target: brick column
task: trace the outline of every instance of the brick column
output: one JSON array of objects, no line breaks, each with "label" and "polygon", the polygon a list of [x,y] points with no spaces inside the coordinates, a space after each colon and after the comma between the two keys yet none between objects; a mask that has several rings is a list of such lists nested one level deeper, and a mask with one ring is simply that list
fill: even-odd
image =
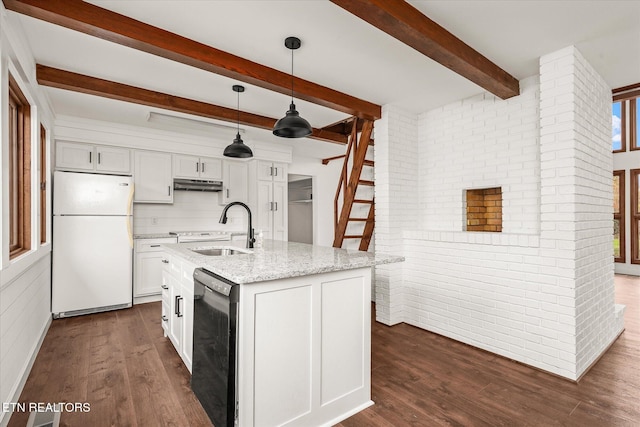
[{"label": "brick column", "polygon": [[[404,255],[403,233],[417,231],[420,227],[418,220],[419,195],[417,188],[419,166],[417,145],[417,116],[392,106],[383,106],[383,117],[375,123],[375,232],[374,239],[376,252],[398,255]],[[389,325],[397,324],[403,321],[404,302],[403,263],[376,266],[375,278],[376,320]]]}]

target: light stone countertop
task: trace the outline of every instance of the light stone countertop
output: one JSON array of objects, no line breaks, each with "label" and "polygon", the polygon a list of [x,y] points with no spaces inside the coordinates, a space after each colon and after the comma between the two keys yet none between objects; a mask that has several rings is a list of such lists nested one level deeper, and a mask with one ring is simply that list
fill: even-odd
[{"label": "light stone countertop", "polygon": [[134,240],[141,239],[145,239],[166,238],[174,238],[177,236],[167,233],[149,233],[145,234],[134,234],[133,237]]},{"label": "light stone countertop", "polygon": [[[396,263],[404,261],[404,257],[379,254],[354,250],[339,249],[300,243],[265,240],[262,248],[244,249],[244,241],[221,242],[217,243],[195,242],[176,244],[165,244],[161,245],[171,255],[176,255],[211,272],[238,284],[245,284],[301,276],[366,267],[382,264]],[[207,256],[192,252],[189,248],[233,247],[253,252],[249,254],[237,254],[226,256]]]}]

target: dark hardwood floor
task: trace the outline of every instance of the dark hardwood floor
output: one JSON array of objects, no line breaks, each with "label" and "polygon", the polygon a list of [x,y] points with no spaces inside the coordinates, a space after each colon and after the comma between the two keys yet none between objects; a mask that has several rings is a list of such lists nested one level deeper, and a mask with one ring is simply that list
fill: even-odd
[{"label": "dark hardwood floor", "polygon": [[[389,327],[373,322],[372,333],[372,396],[376,404],[340,423],[340,427],[401,426],[636,426],[640,425],[640,277],[616,276],[616,301],[627,305],[625,316],[626,330],[599,362],[576,384],[440,336],[404,324]],[[160,302],[135,306],[131,309],[53,321],[21,397],[20,402],[90,402],[92,411],[85,413],[62,413],[61,426],[212,426],[189,386],[189,374],[169,341],[163,336],[159,320]],[[23,427],[29,414],[14,413],[8,426]]]}]

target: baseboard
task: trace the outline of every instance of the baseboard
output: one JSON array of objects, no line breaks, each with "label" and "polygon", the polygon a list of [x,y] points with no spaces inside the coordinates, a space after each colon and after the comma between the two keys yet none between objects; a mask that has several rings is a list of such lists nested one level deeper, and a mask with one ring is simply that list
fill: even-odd
[{"label": "baseboard", "polygon": [[157,294],[157,295],[144,296],[140,297],[135,297],[133,301],[134,305],[147,303],[161,301],[162,296],[161,294]]},{"label": "baseboard", "polygon": [[[15,384],[13,392],[8,395],[12,396],[11,402],[18,402],[21,394],[28,378],[38,353],[46,336],[52,322],[52,317],[48,315],[48,319],[45,323],[39,339],[35,344],[31,351],[31,355],[27,361],[23,369],[20,381],[16,384]],[[8,424],[12,414],[12,412],[0,412],[0,427],[6,427]]]},{"label": "baseboard", "polygon": [[335,418],[322,426],[329,427],[339,423],[352,416],[375,404],[371,399],[363,404],[351,410],[346,412]]},{"label": "baseboard", "polygon": [[599,355],[578,377],[575,381],[577,383],[593,368],[608,351],[615,343],[622,334],[623,333],[625,329],[623,328],[613,339]]}]

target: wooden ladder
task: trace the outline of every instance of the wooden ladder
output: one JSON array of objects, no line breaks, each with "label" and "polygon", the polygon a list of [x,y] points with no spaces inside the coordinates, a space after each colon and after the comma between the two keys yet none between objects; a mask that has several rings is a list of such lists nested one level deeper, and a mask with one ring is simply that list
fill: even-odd
[{"label": "wooden ladder", "polygon": [[[345,155],[326,160],[344,157],[343,166],[334,201],[334,227],[335,233],[333,247],[341,248],[345,239],[360,239],[359,250],[366,251],[369,246],[374,228],[375,203],[373,199],[356,199],[356,192],[359,186],[374,186],[374,181],[361,179],[362,170],[365,166],[374,167],[374,162],[365,158],[367,153],[367,149],[372,142],[373,121],[363,120],[359,139],[358,135],[358,121],[363,119],[352,118],[352,128]],[[352,211],[355,204],[368,204],[369,208],[367,217],[352,217]],[[353,222],[364,222],[363,234],[346,234],[348,225]],[[353,158],[350,172],[349,165],[352,154]],[[341,198],[343,203],[341,209],[339,208]]]}]

